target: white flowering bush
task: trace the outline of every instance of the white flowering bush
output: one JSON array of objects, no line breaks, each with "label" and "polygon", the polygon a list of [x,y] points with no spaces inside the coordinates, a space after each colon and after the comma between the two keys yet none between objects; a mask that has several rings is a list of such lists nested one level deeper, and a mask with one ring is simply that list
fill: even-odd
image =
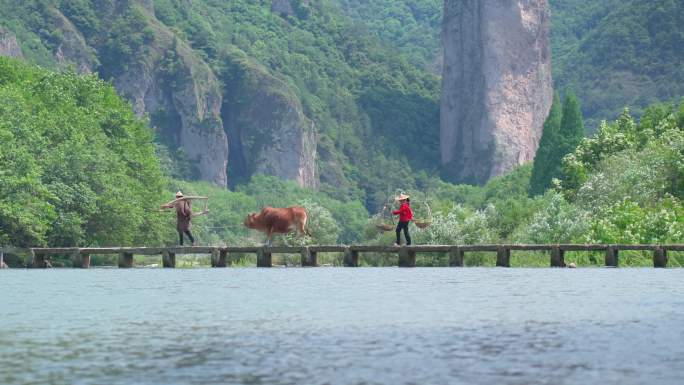
[{"label": "white flowering bush", "polygon": [[512,237],[515,242],[524,243],[558,243],[585,242],[589,235],[589,217],[588,212],[579,209],[566,201],[562,194],[554,191],[549,191],[541,199],[542,205],[529,222],[518,228]]},{"label": "white flowering bush", "polygon": [[495,228],[491,225],[492,219],[496,214],[494,206],[490,205],[484,210],[469,210],[460,205],[454,205],[451,210],[446,213],[441,212],[434,215],[432,224],[425,229],[416,231],[416,237],[420,243],[427,244],[466,244],[493,243],[498,241],[498,237],[496,233]]},{"label": "white flowering bush", "polygon": [[574,201],[582,203],[585,209],[595,212],[600,208],[611,206],[624,200],[632,201],[642,205],[651,203],[663,196],[669,190],[670,184],[671,171],[666,158],[666,152],[661,148],[649,148],[641,151],[628,150],[600,162],[596,169],[578,189]]}]

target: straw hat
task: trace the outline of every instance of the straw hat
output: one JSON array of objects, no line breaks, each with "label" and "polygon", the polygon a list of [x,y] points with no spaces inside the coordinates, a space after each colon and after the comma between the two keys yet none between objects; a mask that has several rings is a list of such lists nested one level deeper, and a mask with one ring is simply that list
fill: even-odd
[{"label": "straw hat", "polygon": [[401,193],[399,196],[395,197],[395,201],[399,201],[408,199],[411,196]]},{"label": "straw hat", "polygon": [[184,196],[182,192],[179,190],[175,195],[176,198],[180,198]]}]

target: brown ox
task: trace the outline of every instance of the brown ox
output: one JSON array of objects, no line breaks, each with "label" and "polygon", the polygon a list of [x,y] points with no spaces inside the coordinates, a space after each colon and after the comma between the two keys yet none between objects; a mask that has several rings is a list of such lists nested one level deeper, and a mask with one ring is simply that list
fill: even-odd
[{"label": "brown ox", "polygon": [[306,224],[308,216],[305,208],[301,207],[276,208],[268,207],[263,207],[260,213],[249,213],[245,219],[244,224],[247,228],[259,230],[266,233],[268,238],[268,243],[271,244],[271,238],[274,233],[288,233],[295,229],[300,234],[311,235],[306,228]]}]

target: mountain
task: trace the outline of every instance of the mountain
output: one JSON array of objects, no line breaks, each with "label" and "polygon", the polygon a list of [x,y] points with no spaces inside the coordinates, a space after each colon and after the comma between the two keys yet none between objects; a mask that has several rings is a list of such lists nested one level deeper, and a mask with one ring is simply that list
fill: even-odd
[{"label": "mountain", "polygon": [[[399,187],[409,190],[427,188],[441,171],[439,147],[440,71],[442,60],[440,37],[443,0],[235,0],[228,2],[169,0],[0,0],[0,55],[17,56],[49,68],[73,67],[83,73],[93,72],[108,81],[131,103],[138,116],[146,116],[156,133],[157,151],[167,173],[178,179],[207,181],[232,188],[248,182],[256,174],[268,174],[321,190],[337,198],[363,201],[372,211],[383,203],[387,192]],[[672,99],[682,96],[682,5],[679,1],[551,0],[552,67],[556,88],[572,87],[580,99],[589,129],[595,127],[598,119],[615,117],[624,105],[630,105],[636,117],[650,101]]]},{"label": "mountain", "polygon": [[22,55],[27,61],[54,68],[73,66],[81,72],[93,72],[112,83],[119,93],[128,99],[139,116],[147,115],[157,135],[159,154],[169,173],[176,178],[207,180],[219,185],[237,186],[259,172],[298,182],[301,186],[314,187],[337,197],[364,201],[370,207],[383,203],[388,187],[416,188],[416,169],[435,174],[438,161],[439,77],[403,57],[397,50],[356,25],[330,1],[282,0],[265,1],[195,2],[176,0],[91,0],[46,0],[34,1],[0,0],[0,22],[5,42],[16,41]]},{"label": "mountain", "polygon": [[[640,116],[644,108],[653,102],[676,99],[684,96],[684,27],[684,2],[676,0],[549,0],[551,8],[551,35],[553,79],[557,89],[571,88],[579,96],[588,128],[595,129],[601,119],[617,117],[625,106],[629,106],[636,116]],[[365,1],[339,0],[346,8],[345,12],[389,44],[396,46],[409,56],[419,55],[425,63],[441,62],[439,39],[440,24],[432,21],[442,19],[443,10],[435,0],[369,0]],[[394,18],[407,26],[398,33],[393,33],[392,24],[384,22]],[[405,42],[407,35],[424,41],[419,49]]]}]

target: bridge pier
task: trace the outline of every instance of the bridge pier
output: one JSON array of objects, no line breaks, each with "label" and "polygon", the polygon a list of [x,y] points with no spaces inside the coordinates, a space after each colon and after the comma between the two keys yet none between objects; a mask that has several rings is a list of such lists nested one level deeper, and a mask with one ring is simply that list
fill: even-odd
[{"label": "bridge pier", "polygon": [[316,267],[317,265],[317,252],[313,251],[310,250],[309,247],[303,247],[301,251],[301,266],[304,267]]},{"label": "bridge pier", "polygon": [[416,254],[415,250],[410,250],[405,247],[401,247],[398,253],[399,260],[398,263],[399,267],[416,267]]},{"label": "bridge pier", "polygon": [[216,267],[224,268],[225,267],[229,265],[231,265],[232,262],[228,253],[226,250],[220,250],[219,253],[219,257],[218,262]]},{"label": "bridge pier", "polygon": [[666,268],[667,266],[668,259],[667,252],[665,249],[659,248],[653,251],[653,263],[655,268]]},{"label": "bridge pier", "polygon": [[119,254],[118,263],[118,267],[121,268],[132,268],[133,266],[133,253],[127,252],[120,252]]},{"label": "bridge pier", "polygon": [[608,246],[606,249],[605,258],[605,266],[610,267],[618,267],[618,250],[616,247],[612,246]]},{"label": "bridge pier", "polygon": [[41,253],[37,253],[33,251],[31,251],[32,257],[32,259],[30,267],[35,268],[47,268],[52,267],[50,262],[49,261],[49,257],[47,254]]},{"label": "bridge pier", "polygon": [[90,267],[90,254],[82,254],[78,251],[77,251],[72,255],[72,259],[74,267],[86,269]]},{"label": "bridge pier", "polygon": [[554,247],[551,251],[550,262],[550,266],[553,267],[565,267],[566,265],[564,259],[564,252],[566,252],[559,247]]},{"label": "bridge pier", "polygon": [[225,268],[227,265],[227,255],[228,255],[226,250],[214,249],[212,250],[211,259],[211,266],[214,267],[221,268]]},{"label": "bridge pier", "polygon": [[501,267],[510,267],[510,255],[511,251],[509,248],[499,247],[497,250],[497,257],[496,266]]},{"label": "bridge pier", "polygon": [[355,250],[353,250],[347,249],[344,253],[344,266],[349,267],[358,267],[359,252]]},{"label": "bridge pier", "polygon": [[448,254],[449,256],[449,266],[452,267],[463,267],[464,265],[464,250],[461,249],[457,247],[458,248],[451,249]]},{"label": "bridge pier", "polygon": [[176,266],[176,254],[172,252],[166,251],[165,250],[162,254],[162,266],[165,268],[175,268]]},{"label": "bridge pier", "polygon": [[268,251],[263,247],[262,247],[257,250],[257,267],[272,267],[272,255],[270,251]]}]

